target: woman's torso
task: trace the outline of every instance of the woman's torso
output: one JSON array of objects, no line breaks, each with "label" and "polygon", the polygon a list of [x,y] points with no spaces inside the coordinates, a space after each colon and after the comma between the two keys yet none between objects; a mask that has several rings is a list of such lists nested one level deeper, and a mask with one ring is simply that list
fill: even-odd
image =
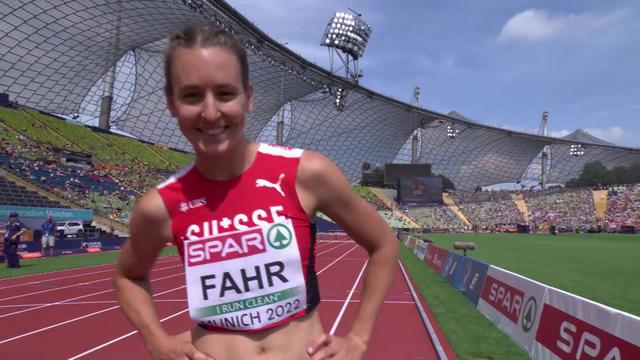
[{"label": "woman's torso", "polygon": [[193,340],[199,348],[219,359],[247,358],[278,359],[306,358],[305,349],[313,338],[322,333],[322,328],[315,310],[319,300],[315,268],[315,237],[309,222],[309,211],[304,209],[296,191],[296,175],[302,150],[261,144],[253,162],[240,176],[224,181],[208,180],[194,168],[185,169],[157,188],[171,216],[174,240],[184,260],[191,316],[200,326],[192,331]]}]

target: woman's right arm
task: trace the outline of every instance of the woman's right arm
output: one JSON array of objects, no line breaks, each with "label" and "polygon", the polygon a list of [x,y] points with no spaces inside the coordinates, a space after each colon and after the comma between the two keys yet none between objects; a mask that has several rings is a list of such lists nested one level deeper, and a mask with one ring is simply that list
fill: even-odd
[{"label": "woman's right arm", "polygon": [[167,242],[172,242],[171,219],[161,198],[156,190],[152,190],[141,198],[132,213],[129,226],[130,236],[118,260],[114,280],[115,291],[122,309],[129,320],[139,332],[144,342],[154,359],[211,359],[199,352],[184,335],[172,336],[165,332],[157,316],[151,295],[151,289],[149,279],[149,273],[155,261]]}]

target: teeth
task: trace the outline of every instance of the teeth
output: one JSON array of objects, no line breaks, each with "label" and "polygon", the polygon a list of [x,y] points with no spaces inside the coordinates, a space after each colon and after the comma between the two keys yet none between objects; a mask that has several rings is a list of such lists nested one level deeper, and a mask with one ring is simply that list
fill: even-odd
[{"label": "teeth", "polygon": [[201,130],[204,134],[209,135],[217,135],[222,133],[227,129],[225,128],[215,128],[213,129],[203,129]]}]

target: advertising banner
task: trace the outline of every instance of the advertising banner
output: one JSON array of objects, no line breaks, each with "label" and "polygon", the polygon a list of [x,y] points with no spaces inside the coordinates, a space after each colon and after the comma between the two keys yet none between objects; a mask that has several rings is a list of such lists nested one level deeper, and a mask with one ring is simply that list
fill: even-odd
[{"label": "advertising banner", "polygon": [[436,272],[440,273],[446,259],[449,253],[447,250],[437,247],[432,244],[427,248],[427,252],[423,261]]},{"label": "advertising banner", "polygon": [[549,288],[545,296],[542,314],[532,353],[533,359],[582,359],[613,360],[640,359],[640,318],[557,289]]},{"label": "advertising banner", "polygon": [[477,307],[489,265],[486,264],[468,257],[462,257],[462,260],[459,266],[460,272],[458,277],[455,282],[454,286]]},{"label": "advertising banner", "polygon": [[41,219],[45,219],[50,215],[57,220],[93,220],[93,210],[77,209],[55,208],[38,208],[30,207],[12,206],[0,205],[0,219],[7,219],[10,212],[14,211],[18,212],[21,219],[28,219],[32,218]]},{"label": "advertising banner", "polygon": [[504,331],[520,346],[530,354],[532,349],[547,286],[538,282],[494,266],[490,266],[487,273],[477,308],[488,318]]},{"label": "advertising banner", "polygon": [[418,241],[417,237],[409,236],[407,242],[407,246],[412,250],[416,249],[415,248],[415,246]]},{"label": "advertising banner", "polygon": [[414,253],[420,260],[424,260],[426,253],[428,245],[429,244],[421,240],[419,240],[416,244],[414,251]]},{"label": "advertising banner", "polygon": [[449,255],[447,257],[441,270],[441,276],[447,280],[454,287],[456,279],[460,273],[460,267],[463,257],[455,253],[449,252]]}]

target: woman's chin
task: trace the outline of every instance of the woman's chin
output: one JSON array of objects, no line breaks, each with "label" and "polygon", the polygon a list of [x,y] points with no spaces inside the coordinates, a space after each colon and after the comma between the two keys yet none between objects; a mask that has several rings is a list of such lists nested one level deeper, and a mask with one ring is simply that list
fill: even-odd
[{"label": "woman's chin", "polygon": [[197,153],[202,155],[209,156],[218,156],[228,152],[231,147],[231,141],[217,141],[216,142],[210,141],[199,141],[194,147]]}]

